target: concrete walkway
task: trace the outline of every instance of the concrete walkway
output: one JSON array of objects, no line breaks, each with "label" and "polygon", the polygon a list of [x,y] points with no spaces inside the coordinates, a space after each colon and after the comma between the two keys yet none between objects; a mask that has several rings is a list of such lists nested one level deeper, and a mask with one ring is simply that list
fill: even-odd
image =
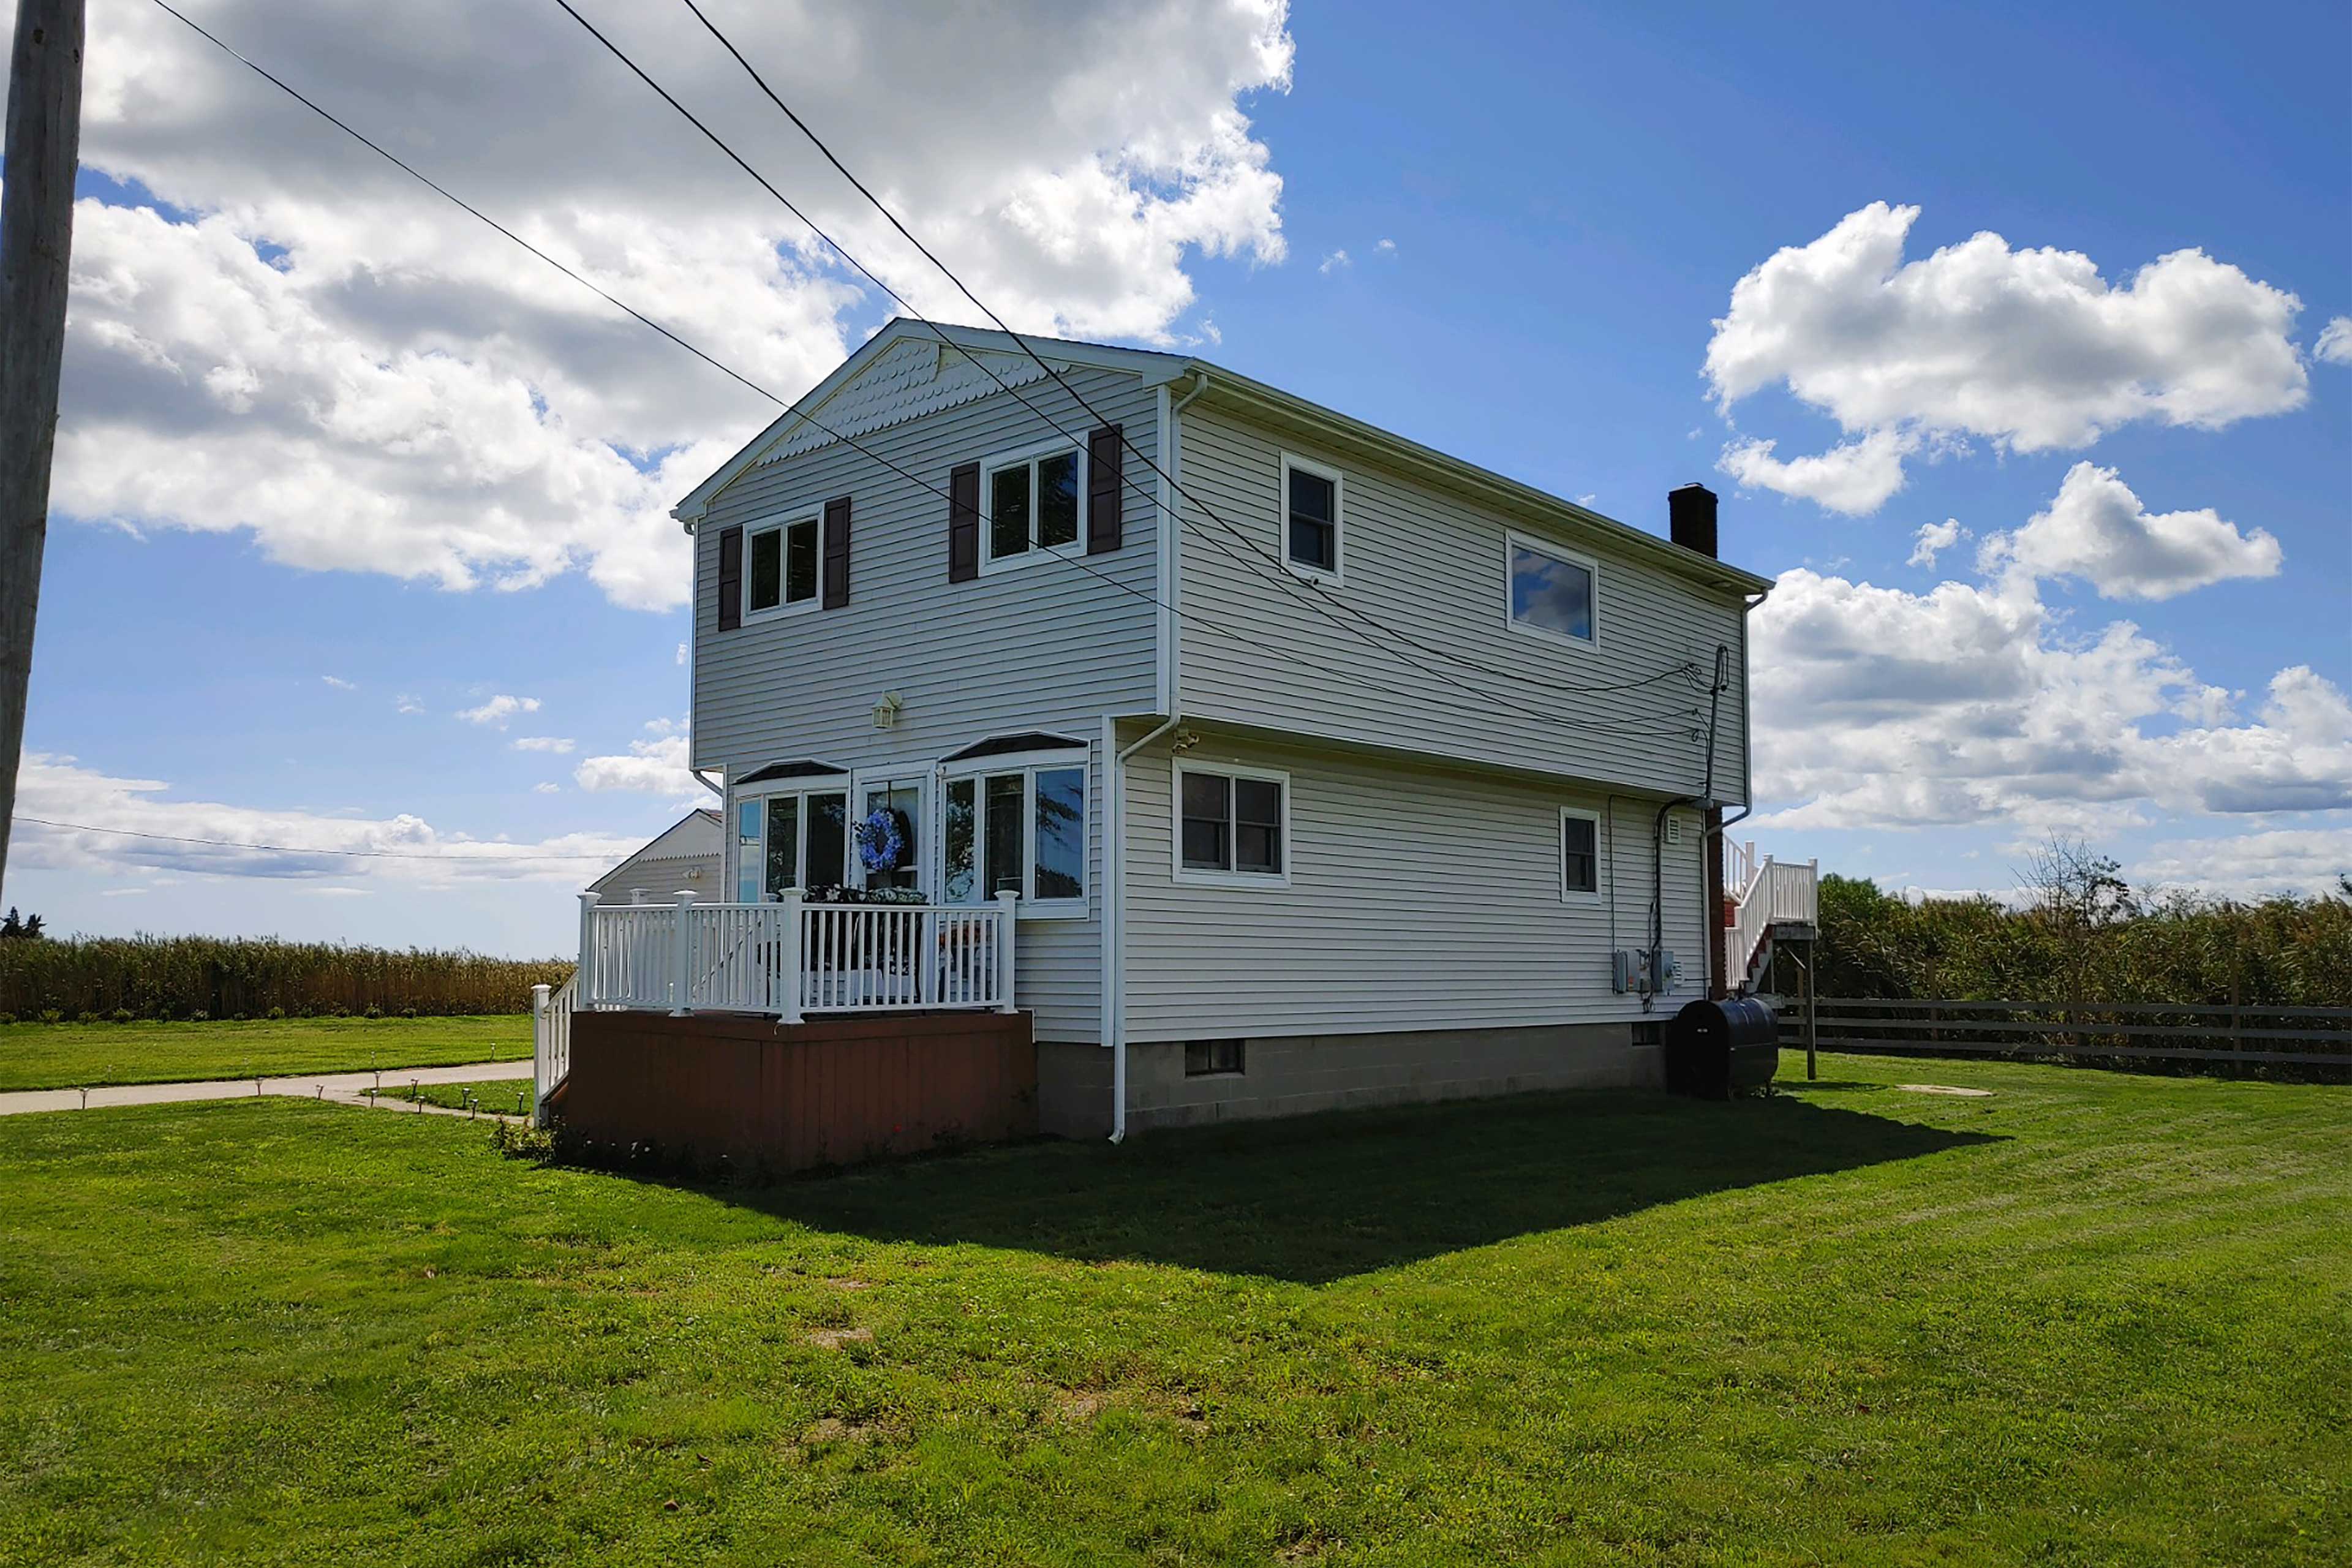
[{"label": "concrete walkway", "polygon": [[[406,1090],[411,1083],[439,1084],[529,1079],[532,1063],[523,1060],[452,1066],[304,1075],[293,1077],[126,1085],[88,1089],[87,1109],[275,1096],[289,1096],[367,1105],[367,1091],[381,1083],[383,1108],[394,1109],[391,1095]],[[85,1103],[83,1090],[69,1089],[0,1092],[0,1115],[81,1109]],[[417,1106],[400,1102],[396,1109],[416,1114]],[[427,1106],[425,1110],[460,1115],[467,1113]]]}]

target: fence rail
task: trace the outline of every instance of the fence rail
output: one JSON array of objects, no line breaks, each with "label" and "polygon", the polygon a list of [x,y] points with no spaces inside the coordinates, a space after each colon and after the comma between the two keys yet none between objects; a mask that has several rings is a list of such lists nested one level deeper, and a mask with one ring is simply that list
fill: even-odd
[{"label": "fence rail", "polygon": [[702,905],[685,894],[676,905],[604,905],[583,895],[580,1005],[677,1012],[719,1011],[768,1014],[796,1024],[808,1012],[906,1012],[943,1008],[1013,1010],[1014,992],[1014,899],[1006,893],[987,906],[809,904],[790,894],[782,902]]},{"label": "fence rail", "polygon": [[[2141,1003],[2038,1003],[1822,997],[1815,1002],[1819,1047],[1849,1051],[1931,1055],[2021,1055],[2352,1068],[2352,1008]],[[1794,1008],[1782,1020],[1784,1040],[1802,1044],[1803,1013]]]},{"label": "fence rail", "polygon": [[548,1100],[568,1075],[571,1048],[571,1023],[575,1005],[577,973],[555,988],[543,984],[533,986],[534,1043],[534,1122],[545,1126],[549,1117]]}]

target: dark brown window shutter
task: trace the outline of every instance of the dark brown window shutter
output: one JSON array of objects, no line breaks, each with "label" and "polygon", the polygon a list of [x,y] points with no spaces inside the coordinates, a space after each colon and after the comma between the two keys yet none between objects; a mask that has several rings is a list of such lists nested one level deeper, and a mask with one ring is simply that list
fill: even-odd
[{"label": "dark brown window shutter", "polygon": [[1088,510],[1087,552],[1091,554],[1118,550],[1123,542],[1123,437],[1121,425],[1111,425],[1094,429],[1088,439]]},{"label": "dark brown window shutter", "polygon": [[740,624],[742,555],[742,528],[736,526],[722,530],[718,536],[718,629],[723,631],[736,629]]},{"label": "dark brown window shutter", "polygon": [[844,607],[849,600],[851,498],[844,497],[826,501],[824,507],[822,531],[822,601],[824,609]]},{"label": "dark brown window shutter", "polygon": [[951,469],[950,489],[950,512],[949,526],[949,580],[954,583],[976,578],[979,565],[980,500],[980,465],[970,462]]}]

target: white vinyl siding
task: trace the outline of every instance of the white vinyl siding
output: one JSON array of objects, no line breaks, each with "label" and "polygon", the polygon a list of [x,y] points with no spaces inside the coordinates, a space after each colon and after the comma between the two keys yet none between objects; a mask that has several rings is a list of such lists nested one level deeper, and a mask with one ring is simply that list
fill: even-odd
[{"label": "white vinyl siding", "polygon": [[[1180,540],[1181,607],[1200,614],[1179,623],[1184,714],[1301,735],[1397,748],[1669,794],[1697,793],[1705,780],[1706,691],[1718,643],[1730,649],[1731,687],[1722,694],[1716,745],[1717,794],[1728,804],[1747,798],[1744,615],[1736,595],[1712,592],[1538,520],[1505,514],[1362,460],[1259,429],[1216,406],[1213,391],[1181,415],[1183,489],[1223,522],[1192,509]],[[1508,614],[1508,549],[1513,531],[1566,559],[1590,561],[1596,576],[1595,637],[1591,644],[1515,629]],[[1344,474],[1343,583],[1298,583],[1272,565],[1286,553],[1285,464],[1305,461]],[[1402,646],[1336,607],[1320,614],[1312,602],[1327,596],[1424,647]],[[1452,655],[1502,673],[1464,667]]]},{"label": "white vinyl siding", "polygon": [[[1104,712],[1149,712],[1157,701],[1157,542],[1150,476],[1130,453],[1124,505],[1122,549],[1076,559],[1048,552],[1029,568],[952,584],[947,581],[949,501],[841,444],[825,444],[749,470],[713,499],[696,535],[693,764],[739,777],[771,763],[818,757],[855,769],[861,780],[933,773],[942,759],[990,735],[1040,731],[1094,736]],[[716,630],[718,534],[730,525],[761,526],[814,497],[853,497],[849,605]],[[1034,447],[1054,434],[1008,394],[992,392],[859,436],[859,443],[944,491],[955,466]],[[1019,935],[1019,1005],[1034,1010],[1040,1040],[1099,1040],[1099,900],[1080,918],[1024,921]],[[1144,453],[1156,449],[1156,392],[1123,373],[1082,368],[1068,379]],[[1092,422],[1064,393],[1023,392],[1083,438]],[[1089,811],[1087,887],[1100,887],[1101,813]],[[875,704],[894,690],[903,703],[893,728],[876,728]],[[1099,756],[1087,751],[1088,800],[1102,800]],[[932,788],[925,851],[935,858],[939,791]]]},{"label": "white vinyl siding", "polygon": [[[1184,754],[1185,765],[1214,770],[1222,762],[1286,773],[1291,872],[1285,887],[1216,886],[1178,880],[1171,873],[1171,765],[1163,742],[1144,750],[1128,763],[1127,1013],[1131,1040],[1161,1041],[1663,1019],[1704,991],[1705,933],[1696,813],[1678,807],[1686,830],[1664,853],[1665,942],[1683,963],[1683,985],[1644,1016],[1639,997],[1612,991],[1612,948],[1645,945],[1654,798],[1633,798],[1213,734]],[[1599,824],[1598,894],[1562,899],[1560,860],[1562,807],[1591,813]],[[1122,724],[1122,744],[1143,731]]]}]

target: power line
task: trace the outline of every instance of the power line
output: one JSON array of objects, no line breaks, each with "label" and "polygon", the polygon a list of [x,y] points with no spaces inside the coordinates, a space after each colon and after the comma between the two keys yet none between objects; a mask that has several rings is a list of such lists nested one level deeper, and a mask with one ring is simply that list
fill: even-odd
[{"label": "power line", "polygon": [[[956,345],[898,291],[839,243],[567,0],[554,0],[561,9],[846,263],[888,296],[943,344]],[[747,72],[757,86],[889,222],[1100,426],[1111,424],[1073,384],[911,234],[789,107],[709,17],[688,0],[688,8]],[[1268,580],[1380,652],[1496,705],[1510,708],[1547,723],[1592,725],[1592,721],[1541,712],[1475,688],[1380,645],[1327,608],[1322,595],[1308,595],[1288,570],[1276,562]],[[1350,616],[1436,657],[1451,658],[1517,685],[1538,685],[1580,696],[1642,686],[1689,673],[1685,663],[1619,686],[1580,687],[1480,664],[1420,642],[1341,601],[1331,601]],[[1120,429],[1120,443],[1176,492],[1264,558],[1272,561],[1247,535],[1188,490]],[[975,357],[973,362],[998,385],[1065,438],[1079,439]],[[1122,473],[1122,482],[1156,505],[1158,500],[1139,481]],[[1232,556],[1230,549],[1180,517],[1177,521]]]},{"label": "power line", "polygon": [[[755,382],[613,294],[407,163],[163,0],[154,0],[160,9],[389,163],[630,317],[784,411],[785,416],[797,418],[940,500],[955,504],[951,494],[820,419],[803,407],[809,395],[789,402]],[[1268,647],[1262,637],[1254,637],[1200,612],[1182,610],[1154,595],[1102,572],[1076,558],[1055,552],[1055,558],[1136,598],[1244,646],[1275,653],[1280,658],[1311,673],[1328,674],[1311,661],[1284,651]],[[1067,437],[1070,433],[982,364],[981,368],[1049,426]],[[1556,715],[1545,714],[1482,692],[1475,695],[1549,723],[1572,722]],[[1622,727],[1601,721],[1586,720],[1583,727],[1606,732],[1630,734],[1655,733],[1654,727]],[[1373,689],[1411,700],[1419,695],[1360,675],[1354,678]],[[863,273],[866,269],[813,223],[810,230]],[[566,5],[564,8],[635,72],[637,68]],[[635,73],[683,113],[688,113],[640,70]],[[772,186],[767,186],[803,224],[809,221]],[[865,274],[903,306],[907,303],[868,271]],[[949,342],[931,322],[919,317],[915,318],[943,342]],[[1084,399],[1057,376],[1056,381],[1084,406]],[[1157,505],[1157,500],[1137,484],[1137,490]],[[226,845],[223,847],[274,847]],[[87,830],[107,832],[127,831],[92,827]],[[718,142],[705,127],[704,133]],[[746,171],[759,176],[745,164]]]},{"label": "power line", "polygon": [[[59,829],[98,833],[162,842],[291,854],[437,861],[480,865],[520,862],[605,860],[610,857],[602,853],[574,853],[532,852],[520,855],[476,856],[434,852],[330,848],[280,845],[188,837],[58,821],[19,814],[14,820]],[[483,848],[504,848],[496,843],[483,843]]]},{"label": "power line", "polygon": [[[1097,424],[1108,423],[1066,379],[904,224],[893,211],[835,153],[826,142],[771,86],[726,34],[708,16],[695,0],[682,0],[689,11],[751,79],[761,93],[773,104],[845,179],[887,220],[894,230],[936,268],[964,297],[1017,344],[1048,375],[1070,394]],[[1399,640],[1420,650],[1516,683],[1536,684],[1578,695],[1591,695],[1642,687],[1679,673],[1690,678],[1696,672],[1686,664],[1629,681],[1590,685],[1558,682],[1486,664],[1451,650],[1433,647],[1341,600],[1332,599],[1332,605]],[[1122,442],[1175,489],[1265,560],[1288,584],[1298,582],[1287,568],[1189,491],[1172,476],[1161,470],[1156,461],[1132,442],[1126,440],[1122,431]],[[914,308],[812,224],[811,230],[910,311]],[[1325,596],[1318,585],[1299,584],[1302,591],[1321,598]],[[567,0],[556,0],[566,11],[578,16]]]}]

